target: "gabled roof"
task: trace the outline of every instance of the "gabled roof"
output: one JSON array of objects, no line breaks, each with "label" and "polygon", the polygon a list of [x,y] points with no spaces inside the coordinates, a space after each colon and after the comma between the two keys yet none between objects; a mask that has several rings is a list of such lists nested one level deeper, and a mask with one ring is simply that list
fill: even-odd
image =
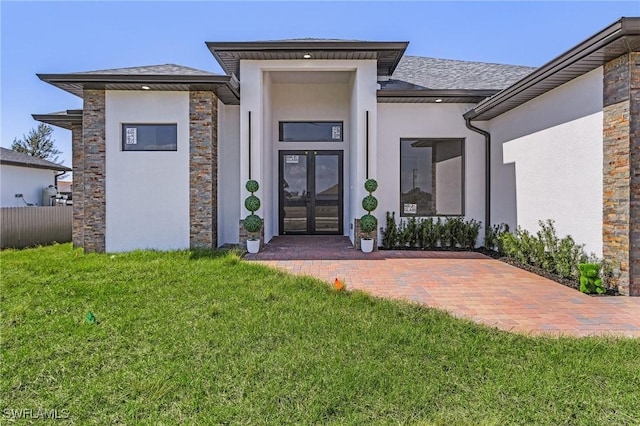
[{"label": "gabled roof", "polygon": [[143,86],[153,90],[183,91],[194,90],[213,90],[224,104],[239,104],[239,83],[234,76],[220,75],[197,69],[174,64],[159,65],[113,69],[63,74],[37,74],[40,79],[82,98],[84,88],[95,89],[120,90],[143,90]]},{"label": "gabled roof", "polygon": [[536,70],[490,98],[483,101],[473,109],[465,114],[465,118],[473,120],[489,120],[498,116],[527,102],[532,99],[566,83],[577,77],[587,73],[628,52],[640,51],[640,17],[622,18],[604,29]]},{"label": "gabled roof", "polygon": [[12,165],[13,166],[36,168],[58,171],[72,171],[71,168],[42,159],[31,156],[27,154],[18,152],[2,147],[0,147],[0,164]]},{"label": "gabled roof", "polygon": [[226,73],[240,76],[240,60],[285,60],[304,59],[303,55],[310,54],[312,59],[330,60],[335,59],[377,60],[378,75],[388,76],[392,74],[405,51],[409,42],[382,42],[308,38],[302,39],[244,42],[205,42],[208,48]]}]

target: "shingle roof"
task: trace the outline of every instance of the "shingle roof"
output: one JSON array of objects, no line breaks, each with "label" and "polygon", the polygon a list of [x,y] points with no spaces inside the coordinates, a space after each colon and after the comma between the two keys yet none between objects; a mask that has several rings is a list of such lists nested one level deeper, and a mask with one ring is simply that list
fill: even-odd
[{"label": "shingle roof", "polygon": [[359,43],[367,43],[371,41],[358,40],[356,39],[345,39],[323,38],[306,37],[304,38],[281,39],[271,40],[262,40],[259,42],[337,42],[354,43],[352,42]]},{"label": "shingle roof", "polygon": [[394,73],[388,85],[402,85],[403,81],[408,89],[413,85],[429,89],[502,89],[510,85],[533,72],[536,68],[530,67],[443,59],[412,56],[403,56]]},{"label": "shingle roof", "polygon": [[72,171],[71,168],[42,159],[31,156],[27,154],[18,152],[2,147],[0,147],[0,164],[14,165],[17,166],[37,168],[61,171]]},{"label": "shingle roof", "polygon": [[74,74],[109,75],[164,75],[168,76],[175,75],[190,75],[203,76],[220,75],[215,73],[210,72],[190,67],[174,64],[164,64],[160,65],[143,66],[122,68],[79,72]]},{"label": "shingle roof", "polygon": [[145,90],[170,91],[213,90],[223,103],[235,105],[239,104],[239,85],[235,76],[218,74],[189,67],[173,64],[143,66],[59,74],[36,74],[40,79],[75,95],[83,97],[85,88],[112,90]]}]

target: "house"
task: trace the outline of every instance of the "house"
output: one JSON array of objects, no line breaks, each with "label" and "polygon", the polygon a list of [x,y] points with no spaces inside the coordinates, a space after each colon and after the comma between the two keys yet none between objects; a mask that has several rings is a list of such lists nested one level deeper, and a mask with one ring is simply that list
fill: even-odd
[{"label": "house", "polygon": [[31,205],[47,205],[43,200],[43,189],[57,186],[58,177],[73,170],[71,168],[42,159],[1,147],[0,148],[0,207],[21,207]]},{"label": "house", "polygon": [[38,120],[72,130],[74,185],[74,244],[90,252],[116,252],[141,248],[176,249],[244,242],[241,220],[247,215],[245,181],[258,180],[265,241],[283,234],[346,234],[357,244],[365,179],[377,178],[378,217],[391,210],[401,217],[458,215],[487,224],[505,223],[534,230],[539,220],[553,219],[560,234],[570,234],[589,251],[614,261],[619,269],[618,289],[625,294],[640,294],[640,18],[622,18],[541,67],[534,68],[404,56],[408,43],[311,39],[252,42],[209,42],[205,43],[226,74],[220,75],[173,64],[64,74],[39,74],[41,80],[83,98],[83,109],[33,116]]}]

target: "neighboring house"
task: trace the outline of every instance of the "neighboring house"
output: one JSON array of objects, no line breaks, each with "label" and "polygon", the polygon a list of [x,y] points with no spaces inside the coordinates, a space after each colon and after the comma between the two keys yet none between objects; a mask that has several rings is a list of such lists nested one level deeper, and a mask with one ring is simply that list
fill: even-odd
[{"label": "neighboring house", "polygon": [[620,269],[619,288],[623,294],[640,294],[640,18],[623,18],[538,69],[526,67],[404,56],[408,43],[305,39],[259,42],[210,42],[206,44],[227,75],[218,75],[174,64],[66,74],[40,74],[42,80],[83,98],[83,109],[35,116],[36,120],[72,130],[74,178],[74,244],[89,251],[123,251],[141,248],[171,249],[241,243],[240,221],[246,216],[244,183],[250,178],[259,180],[265,241],[282,234],[340,234],[357,241],[357,220],[362,214],[363,183],[368,176],[379,181],[377,215],[382,226],[386,210],[402,217],[457,215],[491,224],[502,223],[536,230],[538,220],[553,219],[560,234],[570,234],[590,251],[615,261]]},{"label": "neighboring house", "polygon": [[71,194],[72,190],[72,181],[60,181],[60,179],[57,183],[57,188],[59,193],[64,194]]},{"label": "neighboring house", "polygon": [[43,188],[57,185],[57,177],[73,170],[68,167],[8,149],[0,147],[0,207],[21,207],[29,205],[42,205],[43,199]]}]

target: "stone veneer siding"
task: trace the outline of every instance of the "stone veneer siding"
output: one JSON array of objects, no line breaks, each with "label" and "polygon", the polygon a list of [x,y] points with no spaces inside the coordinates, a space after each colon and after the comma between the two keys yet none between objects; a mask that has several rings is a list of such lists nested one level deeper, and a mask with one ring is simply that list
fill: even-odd
[{"label": "stone veneer siding", "polygon": [[[244,218],[239,221],[239,244],[241,248],[246,249],[247,247],[247,240],[251,238],[255,238],[255,235],[249,235],[243,225]],[[260,240],[260,250],[264,245],[264,226],[262,226],[259,232],[258,236]],[[247,191],[247,197],[249,194]]]},{"label": "stone veneer siding", "polygon": [[217,97],[212,91],[191,91],[189,95],[190,176],[190,248],[217,248],[217,243]]},{"label": "stone veneer siding", "polygon": [[[361,250],[361,240],[367,236],[361,231],[360,224],[360,218],[354,218],[354,246],[357,250]],[[373,248],[374,251],[378,251],[378,232],[374,231],[371,235],[374,241]],[[378,220],[378,229],[380,224]]]},{"label": "stone veneer siding", "polygon": [[84,247],[84,184],[83,179],[84,173],[84,150],[82,130],[82,124],[74,124],[71,129],[72,135],[72,159],[73,179],[74,183],[72,186],[73,210],[72,231],[72,243],[75,248]]},{"label": "stone veneer siding", "polygon": [[603,257],[614,262],[617,274],[617,286],[621,294],[640,296],[640,52],[631,52],[611,61],[604,65],[603,120],[604,175],[603,184]]},{"label": "stone veneer siding", "polygon": [[[105,122],[105,90],[85,89],[84,91],[82,135],[82,139],[73,138],[74,184],[74,233],[78,240],[74,240],[74,245],[82,246],[87,253],[105,251],[106,208],[105,187],[106,161]],[[79,180],[75,174],[76,170],[81,170]],[[81,192],[78,200],[75,199],[75,194]]]}]

